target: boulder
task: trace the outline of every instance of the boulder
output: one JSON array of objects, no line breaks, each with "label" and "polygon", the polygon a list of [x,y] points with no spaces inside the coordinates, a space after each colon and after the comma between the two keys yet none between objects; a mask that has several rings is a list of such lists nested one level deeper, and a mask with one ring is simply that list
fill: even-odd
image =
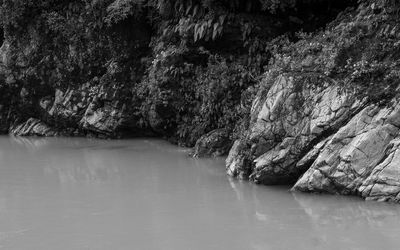
[{"label": "boulder", "polygon": [[94,103],[90,104],[80,122],[83,129],[107,135],[111,135],[116,132],[116,131],[121,124],[122,116],[125,109],[118,109],[109,104],[103,106],[98,108],[93,104]]},{"label": "boulder", "polygon": [[232,145],[232,143],[229,137],[229,131],[225,129],[216,129],[200,137],[197,141],[194,148],[193,153],[193,157],[215,156],[213,157],[219,156],[226,155],[229,151]]}]

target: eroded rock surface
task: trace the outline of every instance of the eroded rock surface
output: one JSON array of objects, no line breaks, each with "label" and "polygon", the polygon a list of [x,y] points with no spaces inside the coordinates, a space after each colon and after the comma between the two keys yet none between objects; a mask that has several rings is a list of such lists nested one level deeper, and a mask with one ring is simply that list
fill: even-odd
[{"label": "eroded rock surface", "polygon": [[[251,154],[254,159],[254,164],[249,177],[257,183],[268,184],[283,184],[294,182],[307,168],[307,164],[297,164],[305,154],[316,146],[320,148],[317,144],[323,141],[342,126],[356,112],[360,109],[361,103],[356,100],[353,95],[341,91],[336,87],[329,84],[328,79],[320,78],[321,84],[317,87],[308,85],[303,83],[299,86],[295,81],[293,77],[280,75],[263,99],[259,98],[254,102],[252,115],[254,121],[249,130],[249,141]],[[228,173],[235,175],[242,175],[237,159],[227,163]],[[312,159],[316,156],[308,156]],[[237,158],[242,158],[239,154]]]},{"label": "eroded rock surface", "polygon": [[86,133],[92,133],[99,136],[113,137],[117,137],[122,134],[137,133],[143,132],[146,126],[141,116],[135,112],[135,107],[127,96],[127,91],[112,87],[105,87],[102,85],[95,85],[86,84],[75,88],[69,88],[64,91],[57,89],[54,97],[49,97],[43,98],[40,102],[41,108],[47,113],[46,118],[51,122],[64,125],[66,127],[72,127],[77,129]]},{"label": "eroded rock surface", "polygon": [[[399,161],[397,155],[399,146],[400,121],[398,92],[399,88],[398,71],[398,51],[390,37],[396,37],[398,18],[390,14],[383,17],[377,9],[390,7],[383,3],[369,2],[361,6],[349,15],[345,14],[327,27],[325,31],[299,41],[277,55],[273,64],[264,77],[252,106],[249,126],[232,148],[226,163],[228,174],[241,178],[247,178],[259,184],[295,184],[293,190],[359,195],[367,199],[400,201]],[[378,62],[380,70],[375,70],[372,62]],[[392,74],[397,76],[388,80]],[[384,50],[382,44],[386,44]]]},{"label": "eroded rock surface", "polygon": [[10,129],[10,133],[17,136],[54,136],[58,135],[58,132],[53,129],[43,122],[39,120],[34,118],[30,118],[25,122],[16,126],[15,126]]},{"label": "eroded rock surface", "polygon": [[282,184],[295,183],[293,190],[311,192],[324,192],[349,195],[359,195],[365,198],[383,201],[400,201],[400,103],[395,100],[385,106],[379,106],[374,104],[366,105],[349,92],[340,91],[335,85],[322,84],[321,87],[310,87],[303,85],[300,89],[295,87],[293,78],[281,74],[262,100],[259,96],[254,103],[252,111],[253,118],[248,133],[247,138],[236,141],[226,161],[228,174],[242,178],[248,177],[256,183],[267,184]]},{"label": "eroded rock surface", "polygon": [[372,172],[369,176],[362,184],[358,189],[359,193],[364,197],[369,200],[390,201],[400,202],[400,144],[400,138],[395,138],[397,139],[392,140],[388,146],[384,156],[384,160],[380,164],[374,168]]},{"label": "eroded rock surface", "polygon": [[196,144],[193,151],[193,157],[216,156],[220,156],[224,155],[228,153],[232,145],[232,143],[229,137],[229,132],[225,129],[216,129],[204,135],[197,140]]},{"label": "eroded rock surface", "polygon": [[351,120],[348,124],[340,129],[327,144],[311,167],[299,180],[294,186],[294,190],[326,192],[345,194],[357,194],[360,187],[379,163],[384,159],[386,150],[392,140],[396,138],[399,132],[398,121],[399,112],[398,108],[380,108],[376,106],[368,106],[355,116]]}]

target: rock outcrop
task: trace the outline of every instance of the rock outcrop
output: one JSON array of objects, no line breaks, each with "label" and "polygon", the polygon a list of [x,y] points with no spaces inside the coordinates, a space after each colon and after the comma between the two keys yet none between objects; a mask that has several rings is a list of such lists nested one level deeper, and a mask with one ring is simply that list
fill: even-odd
[{"label": "rock outcrop", "polygon": [[386,150],[385,154],[381,163],[374,168],[369,176],[361,185],[358,189],[359,193],[368,200],[391,201],[400,202],[400,162],[399,151],[400,141],[398,137],[390,142]]},{"label": "rock outcrop", "polygon": [[374,106],[368,106],[355,116],[331,138],[320,153],[318,157],[307,171],[297,182],[293,188],[295,190],[325,192],[344,194],[362,194],[363,197],[376,197],[380,190],[382,195],[384,190],[390,189],[394,192],[388,194],[396,196],[400,189],[395,193],[394,187],[390,184],[400,184],[399,179],[394,175],[393,183],[390,180],[384,181],[384,175],[380,176],[380,172],[389,167],[387,171],[393,170],[392,164],[395,164],[396,159],[394,158],[395,152],[386,152],[395,145],[396,138],[399,134],[400,119],[400,113],[399,106],[392,108],[381,108]]},{"label": "rock outcrop", "polygon": [[293,88],[293,78],[281,75],[276,80],[263,99],[259,97],[255,100],[252,110],[253,119],[246,138],[239,140],[235,142],[226,161],[228,174],[242,178],[248,178],[257,183],[270,185],[296,183],[292,189],[296,191],[317,192],[324,192],[349,195],[359,195],[365,198],[383,201],[400,201],[400,103],[395,100],[385,106],[367,105],[350,92],[339,91],[337,86],[321,85],[321,88],[310,88],[305,85],[300,89]]},{"label": "rock outcrop", "polygon": [[55,130],[40,120],[34,118],[30,118],[25,122],[21,124],[15,126],[10,128],[10,134],[18,136],[56,136],[60,134]]},{"label": "rock outcrop", "polygon": [[229,133],[226,129],[216,129],[200,137],[197,141],[193,150],[193,157],[215,156],[213,157],[219,156],[226,155],[229,151],[232,145],[230,138]]},{"label": "rock outcrop", "polygon": [[[328,81],[321,78],[321,83],[318,88],[311,85],[305,85],[300,87],[295,86],[295,81],[293,77],[281,75],[269,90],[266,95],[255,100],[252,115],[255,121],[250,126],[248,138],[250,151],[255,163],[249,177],[257,183],[266,184],[282,184],[294,182],[308,167],[306,162],[315,157],[315,153],[305,156],[310,150],[315,151],[322,147],[319,143],[327,138],[336,131],[359,110],[362,103],[358,101],[349,93],[340,92],[338,87],[330,85]],[[228,166],[228,173],[235,175],[243,175],[234,160]],[[315,145],[316,149],[312,150]]]},{"label": "rock outcrop", "polygon": [[270,185],[275,184],[294,184],[292,191],[316,192],[361,196],[366,199],[400,202],[400,103],[396,94],[399,90],[399,78],[393,76],[399,72],[398,62],[400,58],[395,43],[400,38],[396,34],[396,17],[388,12],[384,17],[380,15],[383,5],[367,3],[351,14],[335,22],[325,31],[311,38],[300,41],[278,57],[275,63],[267,73],[252,106],[249,126],[240,139],[235,142],[226,161],[227,173],[238,178],[247,178],[257,183]]},{"label": "rock outcrop", "polygon": [[113,87],[106,87],[100,84],[96,85],[92,85],[88,83],[76,88],[69,88],[63,91],[59,89],[56,90],[54,97],[45,97],[40,101],[40,105],[45,114],[44,116],[47,121],[68,128],[74,128],[79,130],[84,134],[90,133],[102,137],[113,137],[128,136],[135,133],[145,133],[146,127],[146,123],[138,112],[135,112],[135,107],[127,97],[126,91]]}]

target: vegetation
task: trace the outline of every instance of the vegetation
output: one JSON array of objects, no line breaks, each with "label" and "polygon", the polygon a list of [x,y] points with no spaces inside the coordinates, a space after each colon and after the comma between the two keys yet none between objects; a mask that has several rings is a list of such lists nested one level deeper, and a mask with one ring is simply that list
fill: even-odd
[{"label": "vegetation", "polygon": [[[384,104],[396,97],[398,85],[400,81],[399,74],[400,47],[398,31],[398,16],[400,4],[395,1],[368,1],[360,5],[358,12],[350,11],[342,13],[340,17],[329,25],[326,29],[315,34],[300,33],[301,40],[295,43],[290,43],[285,39],[280,46],[279,41],[275,42],[271,64],[266,74],[271,80],[278,74],[294,73],[299,78],[314,78],[314,84],[323,80],[335,79],[336,84],[341,84],[344,90],[355,91],[361,99],[365,99],[370,102]],[[268,88],[271,83],[265,80],[264,88]],[[299,81],[300,85],[305,81]]]},{"label": "vegetation", "polygon": [[[12,105],[12,116],[8,116],[12,123],[34,117],[59,125],[59,121],[45,119],[40,102],[43,98],[55,95],[56,90],[76,89],[90,91],[89,96],[100,95],[100,91],[116,94],[112,98],[117,99],[129,106],[136,106],[132,112],[145,118],[148,128],[181,144],[192,145],[202,135],[214,129],[225,128],[231,131],[233,139],[245,127],[252,100],[259,88],[268,85],[265,76],[296,69],[304,58],[293,60],[294,55],[319,55],[323,52],[326,57],[320,56],[313,69],[326,76],[345,74],[352,71],[351,81],[364,83],[359,85],[361,90],[368,85],[364,79],[374,79],[370,75],[383,74],[390,83],[399,76],[397,70],[387,72],[388,64],[393,60],[381,60],[389,51],[383,49],[381,55],[375,54],[365,58],[368,62],[376,60],[376,64],[349,61],[345,49],[362,48],[354,41],[362,41],[361,37],[370,37],[368,27],[350,28],[347,32],[331,30],[330,39],[341,37],[334,46],[329,45],[323,31],[315,38],[310,34],[323,28],[345,9],[357,5],[357,1],[339,0],[161,0],[45,0],[41,1],[25,0],[1,0],[0,5],[0,18],[5,40],[2,50],[3,60],[1,72],[5,79],[0,84],[0,89],[12,89],[12,93],[17,93]],[[379,98],[390,90],[380,93],[368,87],[362,91],[372,91]],[[390,0],[380,0],[378,6],[393,4]],[[393,44],[376,44],[376,50]],[[111,98],[103,97],[103,103]]]}]

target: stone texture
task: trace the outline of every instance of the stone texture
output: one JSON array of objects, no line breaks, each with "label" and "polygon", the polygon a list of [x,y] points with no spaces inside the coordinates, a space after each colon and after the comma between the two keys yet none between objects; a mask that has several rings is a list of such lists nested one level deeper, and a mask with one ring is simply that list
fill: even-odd
[{"label": "stone texture", "polygon": [[[250,172],[250,177],[255,183],[270,184],[284,184],[293,182],[308,169],[304,164],[297,164],[306,153],[337,130],[359,110],[361,105],[351,94],[343,92],[324,77],[318,78],[319,85],[308,85],[306,79],[296,83],[294,78],[287,75],[280,75],[265,95],[260,95],[255,101],[252,108],[252,120],[247,141],[250,145],[250,153],[254,164]],[[228,174],[243,175],[238,164],[234,166],[227,163]],[[240,160],[232,160],[234,164]],[[244,157],[238,154],[238,158]]]},{"label": "stone texture", "polygon": [[10,130],[10,134],[12,134],[18,136],[55,136],[59,134],[53,129],[46,124],[39,120],[34,118],[30,118],[25,122],[16,126],[12,127]]},{"label": "stone texture", "polygon": [[48,103],[41,99],[41,107],[48,111],[49,116],[54,118],[54,120],[66,123],[77,123],[81,118],[85,112],[91,101],[89,94],[89,85],[83,85],[78,88],[69,88],[65,90],[56,89],[54,97],[54,101],[50,108]]},{"label": "stone texture", "polygon": [[107,106],[94,110],[89,106],[80,122],[81,122],[83,128],[89,130],[104,134],[110,134],[114,133],[120,124],[120,121],[122,117],[123,110],[116,109],[111,106]]},{"label": "stone texture", "polygon": [[226,161],[227,173],[238,178],[249,178],[256,183],[272,185],[277,184],[294,184],[292,190],[310,192],[324,192],[349,195],[359,195],[369,200],[390,201],[400,202],[400,101],[393,100],[387,106],[365,105],[365,101],[360,101],[350,92],[341,91],[337,84],[327,84],[322,81],[320,85],[308,86],[305,81],[297,82],[289,75],[280,75],[268,90],[260,93],[253,103],[250,126],[243,138],[235,142]]},{"label": "stone texture", "polygon": [[236,140],[233,145],[229,152],[228,156],[225,162],[227,167],[227,172],[230,176],[234,176],[240,179],[247,179],[249,175],[251,170],[250,165],[248,158],[246,154],[246,149],[245,142],[242,140]]},{"label": "stone texture", "polygon": [[216,129],[204,135],[198,139],[193,150],[193,157],[215,156],[219,156],[226,155],[229,151],[232,145],[232,143],[229,137],[229,132],[225,129]]},{"label": "stone texture", "polygon": [[385,153],[384,159],[379,165],[374,168],[372,172],[369,176],[362,184],[358,189],[359,193],[364,197],[369,200],[390,201],[400,202],[400,139],[396,138],[390,142],[387,149]]},{"label": "stone texture", "polygon": [[59,125],[61,124],[67,127],[71,127],[82,131],[100,136],[113,137],[118,137],[122,135],[144,132],[146,125],[141,116],[135,112],[135,107],[127,97],[127,93],[123,89],[119,89],[114,86],[106,87],[103,85],[84,84],[81,86],[64,90],[57,89],[54,98],[50,97],[45,97],[40,100],[40,107],[47,113],[46,117],[49,122],[53,122]]},{"label": "stone texture", "polygon": [[[389,14],[381,15],[377,9],[392,8],[382,3],[372,2],[361,6],[349,15],[344,12],[323,31],[301,40],[280,51],[265,74],[251,109],[249,128],[243,133],[241,139],[236,142],[229,155],[226,165],[228,174],[242,178],[248,176],[252,181],[262,184],[295,184],[293,190],[359,195],[367,199],[400,201],[400,189],[398,156],[400,124],[400,106],[398,98],[399,88],[398,79],[386,81],[392,75],[396,75],[399,70],[395,63],[398,59],[391,38],[395,36],[397,28],[397,18]],[[383,72],[369,71],[371,65],[380,65]]]},{"label": "stone texture", "polygon": [[384,169],[392,164],[390,159],[394,158],[395,152],[386,152],[389,145],[395,145],[391,141],[395,139],[399,133],[398,123],[397,118],[399,114],[398,106],[395,108],[381,108],[373,105],[367,107],[355,116],[330,139],[313,164],[301,178],[297,182],[293,188],[295,190],[325,192],[344,194],[358,194],[361,192],[364,197],[375,196],[380,196],[376,193],[379,189],[388,191],[392,188],[389,184],[382,188],[377,185],[374,190],[374,183],[386,185],[377,181],[382,177],[379,177],[380,169]]}]

